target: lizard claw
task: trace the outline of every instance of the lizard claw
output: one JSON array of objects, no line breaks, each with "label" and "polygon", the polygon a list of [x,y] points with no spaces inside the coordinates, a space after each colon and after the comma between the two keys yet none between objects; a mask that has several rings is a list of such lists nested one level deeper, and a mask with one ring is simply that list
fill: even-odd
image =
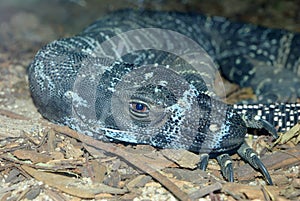
[{"label": "lizard claw", "polygon": [[264,176],[266,180],[269,185],[273,185],[273,183],[270,175],[268,171],[264,165],[258,157],[257,155],[252,148],[251,148],[245,143],[243,144],[242,144],[240,148],[237,150],[238,154],[252,166],[256,169],[259,169],[260,171]]},{"label": "lizard claw", "polygon": [[253,161],[257,166],[258,168],[264,176],[266,180],[269,185],[273,185],[273,183],[270,175],[266,168],[262,162],[258,157],[257,155],[253,155],[252,157]]},{"label": "lizard claw", "polygon": [[260,119],[259,121],[261,125],[261,128],[263,128],[268,131],[268,133],[272,135],[274,139],[277,139],[279,137],[277,131],[274,126],[267,121],[263,119]]},{"label": "lizard claw", "polygon": [[262,129],[264,129],[276,139],[278,138],[277,130],[276,129],[272,124],[267,121],[263,119],[259,116],[256,116],[251,112],[250,111],[245,114],[242,115],[242,117],[244,121],[246,124],[247,128]]},{"label": "lizard claw", "polygon": [[208,164],[209,156],[207,153],[203,153],[205,154],[201,154],[200,159],[200,161],[198,165],[198,168],[204,171],[206,170]]}]

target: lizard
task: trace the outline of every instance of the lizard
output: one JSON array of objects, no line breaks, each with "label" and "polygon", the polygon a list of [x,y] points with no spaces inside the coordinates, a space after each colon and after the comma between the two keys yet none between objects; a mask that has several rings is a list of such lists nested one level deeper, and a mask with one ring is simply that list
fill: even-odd
[{"label": "lizard", "polygon": [[[273,184],[270,174],[253,149],[247,145],[244,138],[249,128],[263,129],[277,138],[277,131],[285,131],[298,122],[300,105],[285,103],[299,94],[299,56],[300,38],[299,34],[280,29],[272,29],[250,24],[229,21],[225,18],[191,13],[152,11],[141,11],[128,9],[114,12],[94,22],[80,33],[72,37],[59,39],[48,44],[39,50],[29,67],[28,72],[31,94],[35,104],[42,116],[53,122],[67,126],[93,138],[107,142],[123,142],[137,144],[147,144],[159,148],[185,149],[200,154],[199,168],[205,170],[207,166],[209,158],[216,157],[220,165],[223,176],[230,182],[234,181],[233,165],[230,155],[236,152],[253,167],[263,174],[268,184]],[[213,81],[219,70],[228,79],[242,86],[252,86],[257,94],[259,103],[253,103],[229,105],[221,101],[214,92]],[[280,83],[275,83],[272,79],[278,79]],[[283,103],[269,103],[279,101]]]}]

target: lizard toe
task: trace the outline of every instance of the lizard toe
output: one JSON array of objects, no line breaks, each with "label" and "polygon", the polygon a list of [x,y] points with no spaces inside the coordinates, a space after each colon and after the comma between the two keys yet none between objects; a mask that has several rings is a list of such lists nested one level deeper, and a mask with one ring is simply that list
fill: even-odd
[{"label": "lizard toe", "polygon": [[223,175],[229,182],[233,182],[234,180],[233,166],[232,161],[229,155],[227,154],[222,154],[217,157],[218,164],[219,162],[221,169],[221,171]]},{"label": "lizard toe", "polygon": [[239,155],[253,167],[256,169],[258,169],[264,176],[266,180],[269,185],[273,185],[273,183],[270,175],[264,164],[262,162],[258,157],[258,156],[254,151],[253,149],[249,147],[245,142],[237,151]]},{"label": "lizard toe", "polygon": [[198,168],[204,171],[206,170],[208,164],[209,156],[207,153],[203,153],[205,154],[201,154],[200,157],[200,161],[198,165]]}]

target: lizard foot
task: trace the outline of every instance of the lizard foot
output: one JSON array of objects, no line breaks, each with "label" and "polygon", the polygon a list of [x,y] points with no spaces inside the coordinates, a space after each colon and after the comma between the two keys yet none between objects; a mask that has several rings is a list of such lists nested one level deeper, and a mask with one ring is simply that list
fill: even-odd
[{"label": "lizard foot", "polygon": [[257,155],[252,148],[251,148],[245,143],[243,143],[239,149],[237,151],[239,155],[253,167],[256,169],[260,170],[260,171],[264,176],[266,180],[269,185],[273,185],[273,183],[270,175],[268,171],[260,159],[259,159]]}]

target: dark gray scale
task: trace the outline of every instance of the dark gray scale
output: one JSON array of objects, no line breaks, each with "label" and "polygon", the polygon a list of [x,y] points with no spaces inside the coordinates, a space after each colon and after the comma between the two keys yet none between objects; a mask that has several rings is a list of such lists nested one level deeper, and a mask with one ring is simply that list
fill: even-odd
[{"label": "dark gray scale", "polygon": [[[36,106],[43,116],[51,121],[68,126],[75,130],[99,140],[123,142],[137,144],[147,144],[160,148],[186,149],[200,154],[201,160],[199,167],[205,171],[209,158],[216,157],[221,166],[221,170],[226,180],[233,181],[233,166],[229,155],[236,152],[256,169],[260,170],[269,184],[273,184],[269,173],[251,148],[245,143],[244,138],[249,128],[265,130],[276,138],[277,134],[274,126],[279,126],[279,130],[284,130],[299,121],[299,105],[278,104],[274,105],[228,105],[220,101],[210,88],[213,83],[213,61],[217,63],[224,75],[231,80],[243,86],[252,86],[257,88],[256,93],[260,101],[280,100],[285,96],[289,99],[291,94],[297,94],[299,82],[295,72],[299,73],[299,35],[282,30],[269,29],[247,24],[230,22],[224,18],[174,12],[162,12],[123,10],[111,14],[97,21],[76,36],[55,41],[42,48],[37,54],[28,71],[31,93]],[[268,75],[281,81],[279,85],[285,88],[282,92],[277,89],[278,85],[264,77]],[[192,49],[200,45],[206,52],[201,49],[200,54],[193,55]],[[165,30],[171,30],[183,35],[178,35]],[[153,28],[159,28],[159,32],[153,32]],[[190,43],[188,39],[192,39],[197,43]],[[173,48],[180,51],[172,52]],[[196,63],[199,68],[193,68]]]}]

